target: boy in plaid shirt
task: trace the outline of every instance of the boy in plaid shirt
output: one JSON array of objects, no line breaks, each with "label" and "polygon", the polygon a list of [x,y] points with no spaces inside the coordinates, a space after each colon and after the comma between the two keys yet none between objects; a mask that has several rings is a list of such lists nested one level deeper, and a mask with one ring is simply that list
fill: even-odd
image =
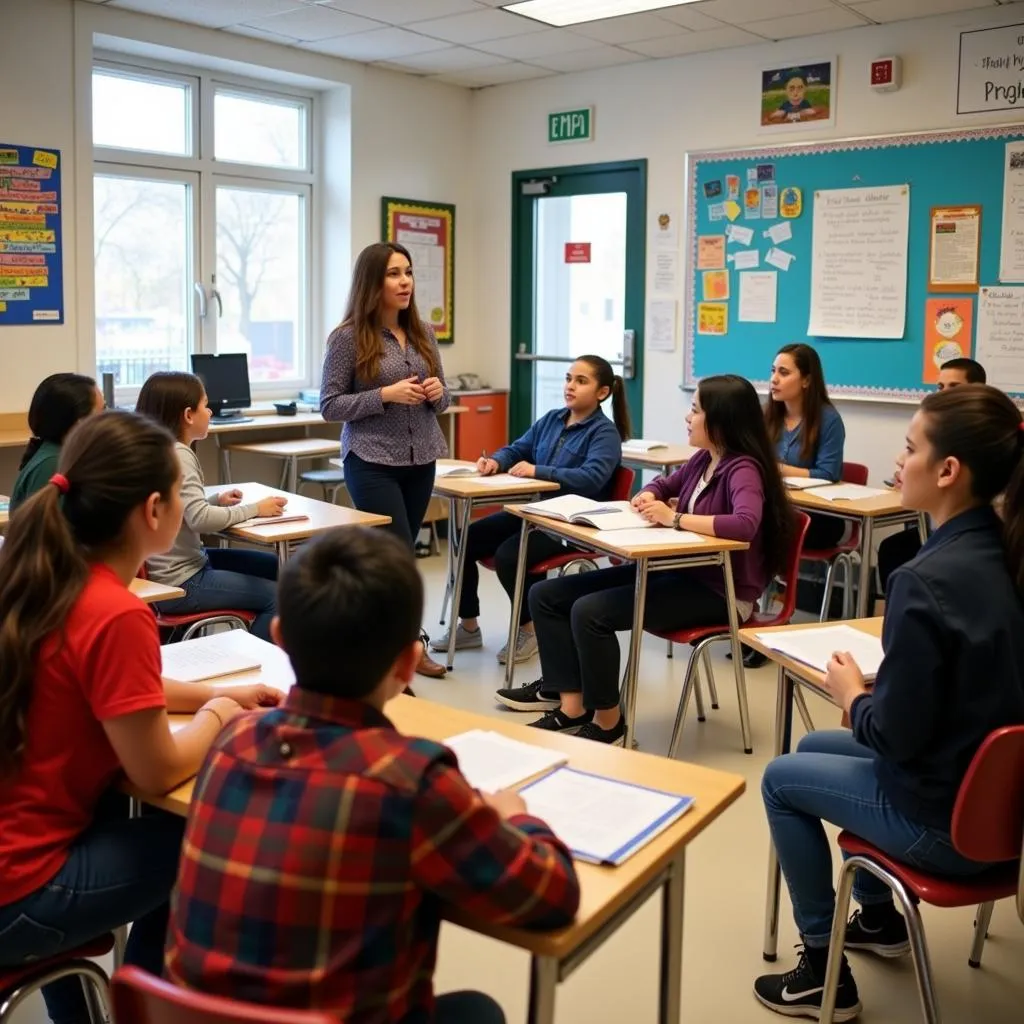
[{"label": "boy in plaid shirt", "polygon": [[512,791],[480,795],[460,774],[454,754],[437,742],[400,735],[384,714],[384,705],[410,682],[419,660],[423,588],[411,551],[384,531],[347,527],[324,535],[293,558],[281,573],[273,636],[289,655],[298,681],[280,707],[266,714],[241,716],[221,731],[196,782],[171,915],[166,962],[168,977],[185,987],[268,1005],[329,1010],[346,1024],[501,1024],[505,1017],[495,1002],[477,991],[434,996],[432,982],[442,907],[450,903],[483,920],[512,926],[559,927],[570,923],[580,902],[578,882],[569,851]]}]

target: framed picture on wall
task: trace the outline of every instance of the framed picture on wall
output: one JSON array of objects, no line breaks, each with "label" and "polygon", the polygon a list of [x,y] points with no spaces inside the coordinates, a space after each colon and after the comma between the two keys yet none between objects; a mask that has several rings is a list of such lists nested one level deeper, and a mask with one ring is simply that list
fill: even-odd
[{"label": "framed picture on wall", "polygon": [[822,127],[835,124],[837,59],[833,57],[767,69],[761,72],[760,115],[760,128],[766,131],[777,131],[804,126]]},{"label": "framed picture on wall", "polygon": [[439,343],[453,343],[454,297],[454,242],[455,206],[448,204],[382,196],[382,237],[384,241],[397,242],[409,250],[415,283],[414,298],[421,319],[430,324]]}]

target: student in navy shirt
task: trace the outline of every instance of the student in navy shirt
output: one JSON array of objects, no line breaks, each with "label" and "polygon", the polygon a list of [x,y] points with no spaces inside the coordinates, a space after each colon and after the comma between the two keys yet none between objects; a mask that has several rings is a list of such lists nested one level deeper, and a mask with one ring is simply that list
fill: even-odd
[{"label": "student in navy shirt", "polygon": [[[478,469],[483,476],[501,472],[560,483],[560,494],[576,494],[596,500],[609,499],[613,478],[621,459],[621,442],[630,436],[630,419],[623,381],[602,356],[586,355],[577,358],[565,376],[564,407],[548,412],[514,443],[478,460]],[[456,637],[456,649],[479,648],[483,643],[479,626],[478,561],[493,557],[499,581],[511,599],[514,594],[522,520],[506,512],[499,512],[472,523],[467,534],[467,550]],[[516,663],[528,660],[537,652],[537,644],[527,598],[530,588],[545,576],[531,573],[526,579],[514,658]],[[527,568],[567,550],[560,541],[536,530],[528,539]],[[430,645],[436,652],[448,650],[448,631]],[[611,396],[613,421],[604,414],[600,405]],[[501,664],[507,659],[507,644],[496,654]]]},{"label": "student in navy shirt", "polygon": [[[768,821],[804,945],[797,968],[785,974],[762,976],[753,986],[759,1002],[786,1015],[818,1016],[835,904],[831,851],[822,821],[849,830],[911,866],[946,876],[972,876],[988,866],[962,857],[951,845],[952,808],[966,771],[981,742],[995,729],[1024,722],[1024,422],[1012,400],[993,387],[971,384],[927,396],[910,424],[901,471],[903,506],[929,514],[936,529],[917,556],[892,574],[882,632],[884,658],[871,689],[849,653],[834,653],[825,676],[825,688],[851,719],[852,731],[818,731],[803,738],[796,752],[777,758],[767,766],[761,787]],[[853,897],[862,905],[848,923],[844,947],[890,958],[909,951],[905,921],[894,908],[890,889],[863,872],[856,877]],[[861,1010],[855,981],[844,957],[835,1020],[849,1020]],[[994,498],[1005,493],[1003,523],[991,506]]]}]

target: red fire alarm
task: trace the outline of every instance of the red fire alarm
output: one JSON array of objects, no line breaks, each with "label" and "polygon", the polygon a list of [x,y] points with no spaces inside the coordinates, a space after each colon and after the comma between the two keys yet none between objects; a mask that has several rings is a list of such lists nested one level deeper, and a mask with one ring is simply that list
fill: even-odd
[{"label": "red fire alarm", "polygon": [[870,85],[875,92],[890,92],[898,90],[902,83],[902,63],[900,57],[884,57],[871,62],[870,69]]}]

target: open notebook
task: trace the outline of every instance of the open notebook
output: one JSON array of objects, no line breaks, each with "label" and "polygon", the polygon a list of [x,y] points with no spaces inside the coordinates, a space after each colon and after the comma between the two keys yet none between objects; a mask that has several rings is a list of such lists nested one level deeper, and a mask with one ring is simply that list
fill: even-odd
[{"label": "open notebook", "polygon": [[602,530],[644,529],[653,526],[633,510],[628,501],[599,502],[576,495],[562,495],[522,506],[524,511],[562,522],[590,526]]},{"label": "open notebook", "polygon": [[663,449],[668,447],[667,443],[656,440],[633,439],[622,442],[622,450],[626,453],[644,453],[658,449]]},{"label": "open notebook", "polygon": [[558,751],[525,743],[491,730],[474,729],[446,739],[444,744],[458,756],[460,770],[473,787],[485,792],[492,792],[517,785],[532,777],[565,764],[568,758]]},{"label": "open notebook", "polygon": [[309,516],[305,514],[290,514],[286,513],[280,516],[262,517],[257,517],[247,520],[235,525],[239,528],[250,528],[275,525],[308,520]]},{"label": "open notebook", "polygon": [[881,639],[845,624],[837,624],[805,629],[757,633],[758,640],[770,648],[825,673],[832,655],[837,651],[850,652],[867,681],[875,678],[882,660],[883,654]]},{"label": "open notebook", "polygon": [[189,683],[212,679],[261,668],[261,659],[252,652],[241,649],[229,631],[172,644],[161,646],[162,676],[172,682]]}]

